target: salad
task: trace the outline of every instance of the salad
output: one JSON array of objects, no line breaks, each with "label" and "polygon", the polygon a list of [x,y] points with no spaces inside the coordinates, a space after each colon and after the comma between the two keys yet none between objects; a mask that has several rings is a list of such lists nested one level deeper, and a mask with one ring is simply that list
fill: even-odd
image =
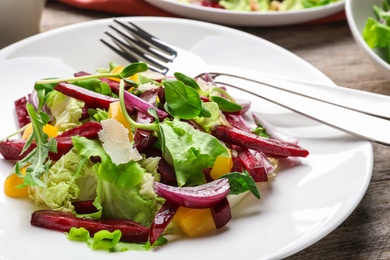
[{"label": "salad", "polygon": [[382,7],[375,5],[373,7],[373,11],[375,15],[376,19],[371,17],[367,19],[363,32],[363,37],[366,42],[371,49],[377,49],[384,54],[380,56],[382,56],[390,64],[390,0],[384,0]]},{"label": "salad", "polygon": [[318,7],[326,5],[340,1],[341,0],[177,0],[180,2],[191,4],[199,5],[208,7],[219,8],[236,11],[281,11],[300,10],[308,8]]},{"label": "salad", "polygon": [[4,183],[4,191],[7,196],[17,198],[28,198],[42,208],[31,213],[31,225],[64,232],[69,240],[82,241],[94,250],[107,250],[113,252],[131,250],[149,250],[167,243],[169,235],[183,234],[191,237],[201,235],[226,226],[231,219],[231,209],[237,201],[248,193],[260,199],[260,194],[256,183],[266,182],[275,175],[279,158],[306,157],[310,153],[298,144],[298,140],[275,129],[256,114],[252,115],[255,128],[243,119],[243,115],[249,111],[250,103],[244,101],[240,102],[231,97],[225,87],[216,85],[211,77],[194,79],[178,72],[169,77],[150,71],[145,63],[133,63],[124,67],[111,62],[108,68],[98,69],[95,73],[77,72],[70,78],[39,79],[30,93],[15,101],[15,109],[20,129],[0,142],[0,153],[5,160],[15,161],[15,165]]}]

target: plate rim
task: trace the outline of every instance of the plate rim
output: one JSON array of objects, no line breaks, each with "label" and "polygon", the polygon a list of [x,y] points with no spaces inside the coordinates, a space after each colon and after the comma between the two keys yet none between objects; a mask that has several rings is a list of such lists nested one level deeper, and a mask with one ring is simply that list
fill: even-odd
[{"label": "plate rim", "polygon": [[[308,245],[301,245],[301,248],[296,248],[291,251],[285,251],[286,256],[293,254],[300,251],[305,248],[313,244],[331,232],[343,221],[350,215],[360,202],[364,195],[368,187],[372,172],[373,163],[373,159],[372,144],[367,141],[363,141],[365,145],[369,145],[370,155],[370,165],[368,165],[369,169],[370,167],[369,174],[365,176],[367,181],[365,183],[364,192],[362,192],[360,198],[355,200],[356,203],[352,206],[348,212],[344,212],[343,220],[339,223],[334,223],[333,227],[327,230],[322,230],[322,233],[317,233],[314,240]],[[21,47],[35,41],[39,41],[40,39],[44,38],[48,35],[59,33],[77,28],[80,26],[89,26],[89,24],[95,24],[101,22],[105,24],[108,20],[112,20],[109,18],[107,19],[102,19],[99,21],[89,21],[74,25],[71,25],[51,31],[47,32],[47,34],[44,33],[36,37],[32,37],[10,46],[0,51],[0,62],[5,56],[3,54],[16,48]],[[199,26],[219,26],[221,25],[214,25],[206,22],[192,21],[186,20],[190,23],[194,23],[204,24]],[[183,20],[179,18],[153,18],[151,19],[162,20],[168,19],[171,20]],[[221,26],[229,30],[247,34],[247,33],[233,29]],[[258,38],[264,41],[275,46],[278,46],[261,38]],[[133,19],[138,20],[134,17],[124,17],[124,19]],[[144,16],[141,20],[146,18]],[[306,61],[300,59],[304,62]]]}]

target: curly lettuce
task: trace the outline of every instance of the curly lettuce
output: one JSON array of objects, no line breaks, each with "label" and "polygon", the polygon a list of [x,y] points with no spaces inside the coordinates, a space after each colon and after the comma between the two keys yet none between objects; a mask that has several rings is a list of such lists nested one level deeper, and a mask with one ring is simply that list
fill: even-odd
[{"label": "curly lettuce", "polygon": [[55,127],[57,128],[60,133],[81,125],[80,119],[82,114],[82,109],[84,106],[84,102],[78,100],[67,96],[59,92],[54,90],[48,94],[46,104],[49,109],[55,123]]},{"label": "curly lettuce", "polygon": [[71,150],[59,160],[48,170],[47,174],[41,175],[41,180],[47,187],[37,186],[29,186],[29,197],[37,204],[44,204],[53,210],[65,212],[74,212],[74,207],[71,201],[79,199],[87,200],[95,198],[96,192],[96,181],[95,176],[96,174],[89,162],[85,164],[79,170],[79,165],[81,159],[75,151]]},{"label": "curly lettuce", "polygon": [[98,156],[101,161],[93,166],[96,171],[97,185],[97,194],[94,204],[101,212],[103,217],[131,219],[141,224],[149,226],[160,206],[161,200],[158,198],[153,189],[153,182],[160,179],[157,170],[159,157],[144,159],[137,161],[132,160],[123,164],[114,164],[100,142],[96,140],[92,140],[82,137],[73,137],[73,143],[80,156],[84,158],[88,158]]}]

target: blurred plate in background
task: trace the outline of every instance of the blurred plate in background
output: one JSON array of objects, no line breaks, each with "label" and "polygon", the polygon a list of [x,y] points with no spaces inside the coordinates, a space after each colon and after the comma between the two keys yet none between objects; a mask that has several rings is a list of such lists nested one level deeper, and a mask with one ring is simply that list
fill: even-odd
[{"label": "blurred plate in background", "polygon": [[317,20],[323,18],[342,12],[344,9],[344,0],[321,7],[311,8],[295,11],[265,12],[250,12],[234,11],[188,4],[179,2],[176,0],[143,0],[150,4],[170,13],[183,17],[227,25],[236,26],[278,26],[295,24]]}]

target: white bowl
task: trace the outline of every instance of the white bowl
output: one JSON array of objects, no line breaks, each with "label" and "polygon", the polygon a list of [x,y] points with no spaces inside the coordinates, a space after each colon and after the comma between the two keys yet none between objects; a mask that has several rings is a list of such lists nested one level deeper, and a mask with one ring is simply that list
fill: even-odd
[{"label": "white bowl", "polygon": [[368,46],[363,38],[362,33],[366,22],[369,17],[375,18],[373,11],[373,5],[377,5],[381,7],[383,0],[346,0],[345,5],[345,10],[348,23],[353,36],[355,40],[362,50],[367,54],[377,71],[387,79],[390,80],[390,64],[385,61],[380,55],[379,53],[372,49]]}]

